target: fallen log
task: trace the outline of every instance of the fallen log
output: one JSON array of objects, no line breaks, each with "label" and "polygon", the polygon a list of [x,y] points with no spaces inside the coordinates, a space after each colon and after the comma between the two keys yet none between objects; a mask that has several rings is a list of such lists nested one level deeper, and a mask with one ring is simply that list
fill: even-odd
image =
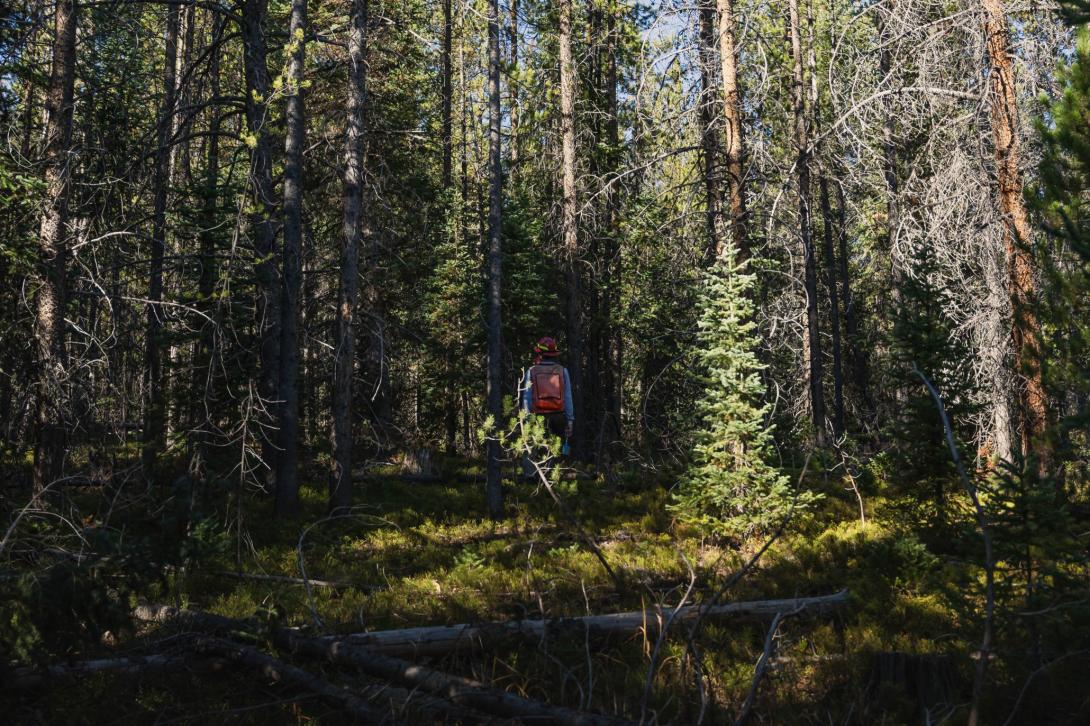
[{"label": "fallen log", "polygon": [[397,659],[372,653],[361,647],[344,642],[302,637],[290,631],[280,630],[273,639],[278,646],[294,654],[338,664],[351,666],[371,676],[386,679],[448,699],[455,704],[506,718],[513,718],[524,724],[556,724],[560,726],[620,726],[631,722],[624,719],[553,706],[489,687],[477,681]]},{"label": "fallen log", "polygon": [[[400,683],[413,691],[448,699],[442,703],[506,718],[513,718],[528,724],[556,724],[564,726],[621,726],[630,722],[623,719],[554,706],[492,688],[473,680],[422,666],[404,660],[372,653],[359,646],[326,638],[308,637],[288,628],[278,628],[272,634],[274,644],[283,651],[299,656],[352,667],[369,676]],[[165,623],[172,622],[191,628],[206,629],[212,632],[236,632],[244,629],[251,623],[203,612],[180,609],[169,606],[141,606],[134,611],[134,617],[142,621]]]},{"label": "fallen log", "polygon": [[[488,623],[422,627],[344,635],[325,636],[328,641],[341,641],[362,646],[371,652],[389,655],[438,655],[460,650],[477,650],[510,639],[539,639],[568,633],[589,634],[593,636],[639,632],[643,627],[662,623],[662,612],[657,610],[543,620],[519,620]],[[728,603],[707,608],[697,605],[683,607],[674,618],[674,625],[701,617],[720,618],[735,616],[774,617],[777,613],[794,612],[814,614],[844,606],[848,601],[847,589],[834,594],[813,597]]]},{"label": "fallen log", "polygon": [[[61,680],[108,673],[124,677],[128,680],[140,677],[165,675],[182,671],[199,674],[220,672],[231,666],[231,660],[217,655],[209,655],[207,647],[209,641],[196,640],[170,653],[92,660],[53,664],[36,668],[27,667],[14,669],[0,686],[5,689],[30,689],[50,685]],[[408,712],[434,722],[475,723],[489,723],[493,717],[437,697],[384,683],[372,683],[355,690],[355,695],[384,711],[398,714]],[[203,623],[214,626],[222,623],[215,615],[206,619],[190,617],[189,624]],[[238,621],[236,625],[244,625],[245,621]]]},{"label": "fallen log", "polygon": [[196,653],[221,657],[247,669],[257,672],[276,682],[315,694],[328,704],[340,709],[357,720],[369,724],[382,724],[397,723],[392,713],[378,710],[360,696],[308,672],[279,660],[255,648],[219,638],[203,637],[195,641],[193,648]]},{"label": "fallen log", "polygon": [[[3,682],[3,687],[19,689],[40,687],[53,681],[102,673],[111,673],[131,677],[175,672],[191,666],[190,659],[185,652],[166,654],[153,654],[145,656],[131,656],[52,664],[36,668],[30,667],[15,668]],[[201,667],[216,670],[223,666],[223,661],[219,659],[212,659],[201,663]]]}]

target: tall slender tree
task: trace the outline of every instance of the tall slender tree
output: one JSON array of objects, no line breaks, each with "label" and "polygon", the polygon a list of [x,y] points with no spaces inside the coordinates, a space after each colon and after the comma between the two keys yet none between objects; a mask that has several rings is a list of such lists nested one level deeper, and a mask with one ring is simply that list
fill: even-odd
[{"label": "tall slender tree", "polygon": [[[560,116],[563,257],[566,283],[566,307],[570,378],[577,425],[582,421],[583,408],[582,343],[582,306],[579,264],[580,254],[578,234],[578,204],[576,184],[576,158],[574,104],[575,94],[575,71],[572,53],[572,0],[558,0],[558,32],[560,75]],[[583,437],[576,435],[576,451],[579,452]],[[584,429],[576,429],[580,434]]]},{"label": "tall slender tree", "polygon": [[818,314],[816,256],[813,241],[810,162],[811,156],[806,97],[805,60],[799,0],[789,0],[789,42],[793,62],[792,85],[792,102],[796,159],[795,167],[798,199],[798,221],[804,264],[804,286],[806,302],[806,328],[804,355],[807,364],[809,403],[815,438],[819,445],[825,442],[825,412],[822,350]]},{"label": "tall slender tree", "polygon": [[[499,0],[490,0],[488,19],[488,76],[489,144],[488,160],[489,192],[487,275],[487,379],[486,394],[489,413],[498,427],[503,414],[502,389],[502,317],[501,302],[502,280],[502,175]],[[495,434],[489,437],[487,448],[487,467],[486,496],[490,516],[494,519],[503,518],[504,510],[501,477],[500,442]]]},{"label": "tall slender tree", "polygon": [[[203,199],[200,217],[199,248],[200,270],[198,282],[199,307],[205,315],[196,344],[194,359],[195,373],[190,404],[193,439],[190,470],[198,474],[204,464],[210,429],[209,413],[210,394],[214,393],[215,370],[213,359],[216,332],[214,292],[219,278],[216,229],[219,200],[219,146],[222,115],[219,106],[214,103],[210,107],[204,184],[201,192]],[[221,73],[221,44],[225,19],[217,13],[213,18],[209,51],[209,94],[213,100],[220,96]]]},{"label": "tall slender tree", "polygon": [[332,512],[343,511],[352,505],[352,374],[355,362],[355,331],[354,322],[358,296],[358,252],[362,235],[363,216],[364,146],[366,99],[366,34],[368,14],[368,0],[352,0],[349,35],[349,72],[347,122],[345,144],[346,156],[344,186],[344,218],[343,225],[344,245],[342,255],[339,302],[336,318],[336,337],[332,402],[332,432],[333,454],[331,462],[329,507]]},{"label": "tall slender tree", "polygon": [[34,455],[33,481],[35,498],[40,497],[48,485],[59,477],[63,469],[65,434],[63,419],[63,389],[65,385],[64,345],[66,292],[65,271],[68,244],[66,231],[71,183],[73,99],[76,57],[77,0],[57,0],[55,7],[53,54],[48,93],[46,101],[47,118],[44,168],[46,195],[38,232],[37,289],[34,332],[37,351],[37,440]]},{"label": "tall slender tree", "polygon": [[288,68],[286,82],[286,126],[283,192],[283,251],[281,297],[279,403],[279,454],[276,473],[276,510],[278,514],[295,514],[299,509],[298,474],[299,402],[298,378],[299,372],[299,329],[303,231],[302,212],[302,187],[305,128],[303,90],[307,20],[307,0],[292,0]]},{"label": "tall slender tree", "polygon": [[[244,0],[240,19],[246,94],[246,117],[251,149],[249,186],[252,200],[249,224],[252,231],[257,284],[255,304],[259,371],[258,392],[265,410],[275,415],[275,406],[278,399],[280,343],[280,286],[278,264],[276,256],[276,201],[272,174],[273,158],[273,144],[269,126],[269,104],[271,89],[267,63],[267,47],[264,28],[267,11],[267,0]],[[275,435],[267,426],[260,426],[261,454],[270,476],[276,471],[278,455]]]},{"label": "tall slender tree", "polygon": [[167,227],[166,213],[171,175],[172,143],[175,109],[180,6],[168,3],[165,7],[163,90],[156,139],[153,212],[146,326],[144,383],[145,395],[143,464],[145,472],[149,472],[164,444],[167,405],[163,367],[162,339],[164,326],[163,289],[163,267],[166,243]]}]

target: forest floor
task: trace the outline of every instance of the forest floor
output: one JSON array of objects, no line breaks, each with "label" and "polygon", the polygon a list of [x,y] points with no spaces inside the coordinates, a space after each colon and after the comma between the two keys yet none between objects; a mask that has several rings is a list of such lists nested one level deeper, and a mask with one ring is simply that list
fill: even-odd
[{"label": "forest floor", "polygon": [[[676,606],[694,576],[693,602],[703,601],[763,543],[713,543],[675,523],[669,514],[667,488],[651,473],[631,473],[613,480],[565,481],[562,495],[624,582],[620,590],[542,490],[524,482],[505,486],[510,518],[497,524],[487,519],[481,483],[408,483],[390,467],[373,469],[365,483],[357,483],[356,508],[348,516],[326,519],[324,487],[303,487],[303,512],[296,520],[274,519],[269,498],[244,495],[240,528],[238,510],[218,514],[220,526],[188,539],[193,564],[170,569],[139,594],[144,602],[178,605],[239,618],[260,617],[315,632],[340,633],[497,620],[587,615]],[[938,714],[966,703],[978,626],[972,620],[980,573],[967,552],[942,551],[941,536],[926,544],[897,523],[903,514],[892,501],[866,495],[869,521],[861,524],[855,494],[835,477],[811,476],[807,485],[826,494],[820,509],[796,520],[761,559],[757,567],[727,592],[724,601],[824,595],[848,588],[852,604],[836,614],[786,620],[778,635],[775,661],[761,685],[755,713],[773,723],[864,723],[881,714],[887,723],[915,723],[924,704]],[[50,690],[26,692],[12,705],[20,723],[340,723],[340,717],[317,700],[240,672],[225,670],[213,676],[198,672],[143,677],[96,675],[65,684],[63,699]],[[607,642],[520,642],[481,653],[431,658],[429,664],[533,699],[639,719],[653,642],[642,632]],[[671,639],[662,650],[645,713],[646,722],[696,723],[704,689],[709,724],[732,720],[744,700],[765,641],[767,621],[736,619],[707,623],[697,640],[702,653],[700,684],[684,639]],[[149,652],[174,632],[168,627],[122,634],[99,656]],[[480,472],[470,462],[447,465],[448,482]],[[336,684],[358,683],[354,674],[328,666],[321,670]],[[306,590],[299,582],[302,561],[307,577],[324,583]],[[163,508],[159,527],[172,527]],[[316,469],[309,481],[323,481]]]}]

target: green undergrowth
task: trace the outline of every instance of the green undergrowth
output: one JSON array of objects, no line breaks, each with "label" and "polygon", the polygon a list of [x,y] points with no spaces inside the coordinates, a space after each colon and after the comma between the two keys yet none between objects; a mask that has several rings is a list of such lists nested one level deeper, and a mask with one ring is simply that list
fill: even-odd
[{"label": "green undergrowth", "polygon": [[[628,473],[609,485],[598,479],[564,482],[564,499],[623,580],[620,590],[544,491],[528,484],[505,484],[509,518],[497,523],[487,518],[481,483],[463,483],[471,467],[453,470],[450,483],[411,483],[384,469],[356,488],[355,507],[348,515],[327,519],[322,488],[304,485],[299,517],[276,519],[269,498],[251,492],[228,508],[189,516],[189,540],[194,540],[194,519],[206,530],[187,546],[194,553],[127,594],[126,608],[141,601],[173,604],[239,618],[255,616],[312,632],[342,633],[518,618],[567,617],[674,606],[694,577],[692,602],[704,602],[764,541],[712,541],[668,518],[668,489],[658,477]],[[949,700],[949,709],[931,703],[934,713],[963,718],[980,624],[981,569],[972,536],[945,537],[907,526],[896,501],[865,490],[868,523],[861,523],[854,493],[835,477],[811,476],[806,484],[826,495],[818,507],[793,521],[756,567],[723,598],[728,601],[821,595],[848,589],[851,605],[829,616],[786,619],[777,639],[777,660],[761,688],[756,710],[767,723],[917,723],[921,715],[919,683],[886,677],[882,658],[903,657],[932,664],[940,699]],[[707,621],[690,648],[683,636],[663,643],[646,707],[642,704],[654,629],[602,642],[573,637],[435,659],[430,664],[533,698],[663,723],[695,723],[704,693],[709,724],[729,721],[744,700],[766,637],[766,620]],[[23,693],[14,706],[25,723],[339,723],[341,718],[313,699],[296,700],[289,690],[227,669],[210,679],[205,672],[139,679],[99,676],[69,685],[60,700]],[[77,657],[139,651],[176,634],[165,627],[138,633],[116,632],[120,645],[66,654]],[[152,527],[147,518],[111,523],[130,538],[151,537],[170,520],[170,496]],[[301,578],[300,553],[307,577],[324,583],[308,590],[296,582],[250,579],[240,574]],[[356,675],[308,663],[336,683],[358,683]],[[996,680],[1014,682],[1018,672],[994,666]],[[109,702],[94,701],[95,694],[110,693]]]}]

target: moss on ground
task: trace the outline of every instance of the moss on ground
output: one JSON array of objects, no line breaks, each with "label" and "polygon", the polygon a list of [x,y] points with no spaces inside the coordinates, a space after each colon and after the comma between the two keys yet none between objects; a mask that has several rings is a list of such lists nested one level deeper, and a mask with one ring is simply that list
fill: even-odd
[{"label": "moss on ground", "polygon": [[[168,575],[148,593],[151,598],[234,617],[252,617],[257,611],[288,625],[344,632],[506,619],[568,616],[623,611],[677,603],[694,572],[698,603],[761,544],[710,542],[675,524],[664,514],[668,493],[657,479],[628,474],[611,487],[597,481],[581,481],[566,492],[567,501],[626,581],[620,592],[545,494],[524,483],[507,487],[511,518],[497,524],[487,519],[481,484],[408,483],[386,470],[356,490],[356,507],[349,516],[326,519],[323,488],[305,485],[298,519],[274,519],[269,498],[245,495],[241,519],[236,508],[220,513],[220,545],[205,552],[198,563]],[[980,628],[975,618],[980,572],[966,553],[938,553],[885,511],[898,511],[892,503],[868,495],[871,522],[861,525],[854,494],[833,478],[812,483],[827,495],[819,510],[799,521],[768,551],[757,568],[727,595],[733,600],[825,594],[848,587],[852,606],[833,616],[784,622],[776,662],[762,688],[757,708],[766,721],[778,723],[859,722],[885,715],[887,724],[915,722],[913,694],[895,684],[873,683],[873,654],[895,651],[921,655],[972,652]],[[130,680],[102,676],[67,686],[63,700],[24,695],[16,705],[22,723],[266,723],[340,722],[324,705],[251,677],[226,671],[213,678],[200,674]],[[597,708],[639,719],[652,643],[643,632],[601,643],[579,639],[519,644],[483,655],[438,658],[432,664],[531,697],[579,708]],[[706,623],[699,638],[701,686],[691,650],[677,637],[664,645],[646,709],[661,723],[691,723],[698,717],[702,687],[711,724],[730,719],[746,696],[768,623],[734,620]],[[307,591],[296,583],[236,578],[235,572],[299,578],[301,554],[308,578],[340,583]],[[963,701],[970,676],[965,658],[954,670],[952,692]],[[166,629],[126,640],[127,648],[170,635]],[[326,668],[325,673],[336,682],[351,683],[353,675]]]}]

